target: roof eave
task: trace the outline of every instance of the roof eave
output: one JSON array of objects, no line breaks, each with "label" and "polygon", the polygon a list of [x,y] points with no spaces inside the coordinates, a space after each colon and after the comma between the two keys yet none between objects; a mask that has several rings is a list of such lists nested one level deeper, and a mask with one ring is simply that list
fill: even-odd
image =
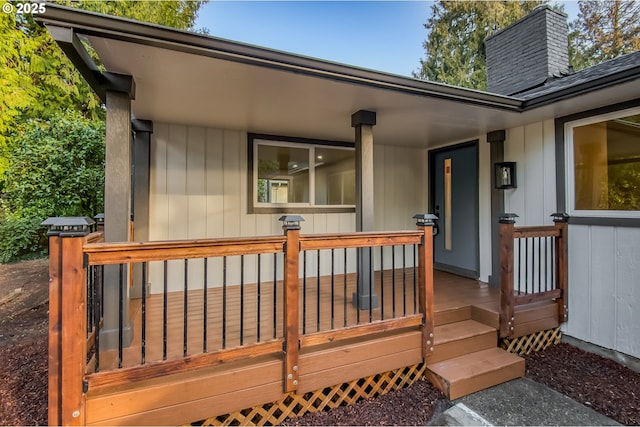
[{"label": "roof eave", "polygon": [[[35,16],[36,20],[45,25],[71,28],[75,33],[91,36],[103,37],[189,53],[260,66],[274,68],[290,72],[403,92],[417,95],[434,97],[498,109],[518,112],[522,111],[522,100],[518,98],[494,94],[391,74],[264,48],[147,23],[89,12],[48,3],[45,14]],[[92,71],[85,67],[83,73]]]}]

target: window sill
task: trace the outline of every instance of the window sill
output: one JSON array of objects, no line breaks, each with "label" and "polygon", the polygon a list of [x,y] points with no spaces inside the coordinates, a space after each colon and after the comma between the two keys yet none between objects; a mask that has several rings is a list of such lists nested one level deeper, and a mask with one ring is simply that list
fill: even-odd
[{"label": "window sill", "polygon": [[591,225],[600,226],[623,227],[627,227],[640,228],[640,218],[633,218],[625,217],[627,218],[617,217],[604,217],[570,216],[569,220],[569,224],[578,225]]},{"label": "window sill", "polygon": [[334,213],[355,213],[355,207],[286,207],[249,207],[248,214],[311,214]]}]

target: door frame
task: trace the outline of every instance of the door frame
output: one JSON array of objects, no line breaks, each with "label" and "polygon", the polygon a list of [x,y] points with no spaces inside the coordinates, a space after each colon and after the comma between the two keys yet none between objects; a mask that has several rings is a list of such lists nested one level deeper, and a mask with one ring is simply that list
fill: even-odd
[{"label": "door frame", "polygon": [[435,262],[435,249],[434,252],[434,268],[440,270],[466,277],[478,279],[480,275],[480,258],[479,227],[480,223],[479,200],[480,165],[479,152],[479,139],[469,141],[428,150],[428,186],[429,190],[428,201],[428,212],[435,212],[435,161],[436,155],[440,153],[463,148],[473,147],[475,154],[477,165],[477,172],[476,181],[478,185],[475,189],[475,202],[477,209],[475,213],[475,236],[473,240],[475,247],[476,258],[474,261],[475,271],[439,263]]}]

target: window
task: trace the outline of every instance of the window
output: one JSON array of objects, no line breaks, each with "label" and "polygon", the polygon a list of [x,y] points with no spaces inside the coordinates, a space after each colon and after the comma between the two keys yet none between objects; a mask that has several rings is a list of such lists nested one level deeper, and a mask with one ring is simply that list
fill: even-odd
[{"label": "window", "polygon": [[269,212],[274,211],[286,212],[286,208],[294,208],[298,211],[306,208],[323,209],[348,208],[352,211],[355,206],[355,153],[352,146],[325,145],[320,143],[294,142],[289,138],[281,138],[286,140],[250,137],[250,148],[253,154],[252,159],[253,208],[269,208]]},{"label": "window", "polygon": [[567,168],[567,185],[568,205],[571,215],[582,216],[623,217],[640,217],[640,110],[634,109],[567,123],[565,129]]}]

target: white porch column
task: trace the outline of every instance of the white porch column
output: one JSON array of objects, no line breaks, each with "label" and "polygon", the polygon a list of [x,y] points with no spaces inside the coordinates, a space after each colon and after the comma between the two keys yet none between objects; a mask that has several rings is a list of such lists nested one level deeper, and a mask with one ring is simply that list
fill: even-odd
[{"label": "white porch column", "polygon": [[[105,242],[111,242],[130,241],[131,193],[131,163],[132,159],[131,102],[129,94],[122,92],[106,91],[106,136],[105,159],[105,191],[104,196],[105,212]],[[123,325],[122,345],[126,346],[130,344],[132,337],[131,323],[129,317],[129,279],[127,266],[121,279],[118,265],[104,267],[104,293],[103,297],[104,313],[104,326],[101,332],[101,345],[105,348],[116,348],[120,338],[118,331],[121,320]]]},{"label": "white porch column", "polygon": [[[371,111],[359,110],[351,116],[352,125],[355,129],[356,182],[356,231],[374,231],[374,187],[373,134],[373,127],[376,123],[376,113]],[[378,298],[375,294],[372,251],[368,248],[358,249],[358,292],[353,294],[352,302],[354,306],[367,310],[378,306]]]}]

